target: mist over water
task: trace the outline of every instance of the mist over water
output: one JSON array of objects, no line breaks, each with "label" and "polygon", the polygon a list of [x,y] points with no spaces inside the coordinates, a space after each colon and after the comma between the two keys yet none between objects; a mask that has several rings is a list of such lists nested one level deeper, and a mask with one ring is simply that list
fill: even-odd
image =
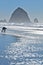
[{"label": "mist over water", "polygon": [[[13,33],[18,35],[17,37],[16,36],[9,36],[9,35],[0,35],[0,40],[1,42],[0,42],[0,63],[1,65],[43,65],[43,27],[42,27],[43,25],[37,24],[37,25],[34,24],[34,25],[31,26],[18,26],[16,25],[16,26],[10,26],[8,27],[9,30],[7,32],[9,32],[10,31],[13,34]],[[20,35],[20,37],[18,37]],[[17,41],[17,40],[19,40]],[[11,28],[12,28],[12,29]],[[5,39],[5,40],[4,39]],[[4,40],[4,41],[3,41]],[[4,42],[4,43],[3,43]],[[1,52],[2,51],[2,52]]]}]

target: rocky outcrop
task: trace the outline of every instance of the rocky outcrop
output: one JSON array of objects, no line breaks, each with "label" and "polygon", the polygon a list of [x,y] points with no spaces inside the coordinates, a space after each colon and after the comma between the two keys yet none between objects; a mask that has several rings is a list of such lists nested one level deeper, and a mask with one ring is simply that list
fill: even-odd
[{"label": "rocky outcrop", "polygon": [[28,16],[27,12],[23,9],[19,7],[12,13],[10,20],[8,21],[10,22],[14,22],[18,23],[18,22],[20,23],[23,22],[21,23],[26,22],[30,22],[30,18]]},{"label": "rocky outcrop", "polygon": [[3,22],[7,22],[5,18],[4,20],[0,20],[0,22],[5,23]]},{"label": "rocky outcrop", "polygon": [[34,23],[38,23],[38,19],[36,17],[34,20]]}]

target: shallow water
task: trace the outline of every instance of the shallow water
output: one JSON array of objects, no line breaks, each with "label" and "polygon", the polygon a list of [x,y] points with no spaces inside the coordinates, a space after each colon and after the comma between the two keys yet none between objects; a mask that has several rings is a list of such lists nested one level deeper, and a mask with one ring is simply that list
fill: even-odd
[{"label": "shallow water", "polygon": [[15,36],[8,35],[4,34],[0,34],[0,53],[1,55],[6,48],[7,50],[7,46],[8,46],[12,43],[14,43],[18,41],[19,39],[19,37]]},{"label": "shallow water", "polygon": [[[0,46],[0,50],[3,50],[1,51],[0,52],[0,65],[43,65],[43,35],[39,34],[41,35],[29,33],[25,31],[20,32],[20,29],[19,32],[15,31],[18,33],[22,34],[21,33],[25,36],[20,38],[15,36],[14,37],[12,36],[4,35],[0,35],[0,44],[1,42]],[[29,29],[29,31],[30,31],[30,30]],[[42,30],[42,32],[43,32],[43,31]],[[18,40],[19,40],[19,41],[18,42]],[[4,42],[6,43],[3,43]]]},{"label": "shallow water", "polygon": [[[6,42],[7,39],[8,37],[8,42],[7,43],[4,43],[4,46],[3,45],[0,48],[3,47],[1,50],[5,51],[2,54],[0,53],[0,63],[1,65],[42,65],[43,64],[43,39],[40,38],[36,38],[34,35],[35,39],[32,38],[33,39],[21,38],[20,41],[18,42],[14,40],[17,40],[16,37],[13,38],[13,41],[11,41],[9,42],[9,40],[12,40],[11,36],[7,36],[7,38],[6,38],[6,36],[4,36],[4,39],[2,39],[3,40]],[[11,42],[14,42],[14,43],[11,43]],[[5,48],[5,46],[8,46]],[[9,39],[10,37],[11,39]],[[5,41],[4,39],[6,39]],[[37,36],[40,37],[40,36]],[[0,40],[1,40],[1,39]],[[2,41],[1,41],[2,42]],[[15,41],[15,42],[14,41]],[[0,44],[1,45],[1,44]],[[3,49],[4,49],[4,50]]]}]

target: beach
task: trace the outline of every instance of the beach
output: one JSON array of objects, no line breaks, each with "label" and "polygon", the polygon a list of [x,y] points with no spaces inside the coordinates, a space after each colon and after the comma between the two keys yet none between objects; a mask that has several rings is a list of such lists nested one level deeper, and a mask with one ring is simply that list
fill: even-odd
[{"label": "beach", "polygon": [[[10,36],[8,35],[13,36],[13,38],[11,37],[9,38],[14,39],[12,42],[9,43],[8,41],[8,45],[9,44],[8,46],[6,42],[6,46],[5,44],[6,48],[4,49],[2,54],[0,54],[0,61],[1,65],[3,65],[4,62],[4,65],[6,60],[7,65],[42,65],[43,63],[43,27],[38,24],[39,25],[36,25],[32,26],[34,25],[30,26],[20,26],[14,25],[16,26],[12,25],[14,26],[10,25],[11,26],[6,25],[5,27],[7,27],[7,29],[5,33],[2,33],[0,32],[1,35],[5,34],[6,37],[4,38],[8,37],[6,35]],[[16,43],[15,41],[16,39]],[[2,60],[2,64],[1,62]],[[14,38],[14,37],[15,37],[16,38]],[[1,39],[1,38],[0,37],[0,39]],[[17,42],[17,40],[18,40],[18,41]],[[2,42],[2,44],[3,44],[3,43]],[[2,47],[2,49],[3,49],[3,48]],[[4,59],[4,60],[3,61],[3,59]]]}]

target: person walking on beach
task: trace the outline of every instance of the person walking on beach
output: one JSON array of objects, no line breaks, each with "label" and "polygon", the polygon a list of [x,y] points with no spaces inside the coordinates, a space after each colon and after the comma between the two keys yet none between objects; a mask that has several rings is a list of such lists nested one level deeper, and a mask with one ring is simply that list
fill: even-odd
[{"label": "person walking on beach", "polygon": [[8,28],[4,27],[3,27],[1,31],[2,32],[6,32],[6,29]]}]

